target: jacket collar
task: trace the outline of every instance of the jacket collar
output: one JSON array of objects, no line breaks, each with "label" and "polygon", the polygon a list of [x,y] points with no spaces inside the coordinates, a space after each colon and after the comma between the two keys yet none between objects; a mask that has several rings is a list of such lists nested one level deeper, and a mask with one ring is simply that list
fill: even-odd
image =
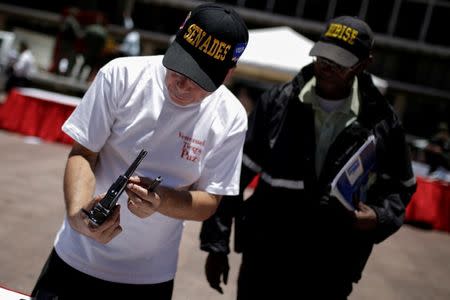
[{"label": "jacket collar", "polygon": [[[384,98],[384,97],[378,89],[373,83],[370,73],[364,71],[357,77],[358,91],[358,108],[352,105],[352,110],[358,112],[357,115],[358,115],[362,112],[360,111],[369,110],[365,112],[370,114],[371,108],[376,105],[377,102]],[[304,86],[314,77],[313,63],[310,63],[301,69],[299,73],[291,80],[293,91],[296,95],[299,95]]]}]

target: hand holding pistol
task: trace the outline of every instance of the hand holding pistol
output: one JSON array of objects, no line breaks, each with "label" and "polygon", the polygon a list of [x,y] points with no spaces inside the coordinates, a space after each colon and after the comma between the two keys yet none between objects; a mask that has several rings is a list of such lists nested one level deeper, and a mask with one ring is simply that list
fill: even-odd
[{"label": "hand holding pistol", "polygon": [[82,210],[88,217],[92,225],[96,227],[101,225],[113,212],[116,206],[117,201],[124,191],[129,179],[148,152],[143,149],[139,154],[135,160],[123,175],[120,175],[108,190],[104,198],[97,203],[90,211]]}]

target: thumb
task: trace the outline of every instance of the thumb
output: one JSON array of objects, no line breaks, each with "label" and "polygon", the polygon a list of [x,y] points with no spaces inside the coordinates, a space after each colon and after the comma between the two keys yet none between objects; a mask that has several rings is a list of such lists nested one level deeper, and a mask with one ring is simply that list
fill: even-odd
[{"label": "thumb", "polygon": [[94,196],[94,198],[93,198],[95,202],[99,202],[100,201],[105,197],[106,193],[106,192],[102,193]]},{"label": "thumb", "polygon": [[223,291],[221,287],[220,288],[220,284],[219,286],[213,287],[214,288],[221,294],[223,294]]}]

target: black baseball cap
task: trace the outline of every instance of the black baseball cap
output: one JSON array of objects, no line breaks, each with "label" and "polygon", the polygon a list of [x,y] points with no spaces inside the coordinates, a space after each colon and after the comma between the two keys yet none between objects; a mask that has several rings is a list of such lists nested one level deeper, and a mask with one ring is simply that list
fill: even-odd
[{"label": "black baseball cap", "polygon": [[350,67],[354,65],[362,59],[369,57],[374,41],[374,35],[367,23],[356,17],[346,16],[342,16],[331,20],[327,24],[326,29],[322,34],[318,42],[316,42],[310,52],[310,56],[324,57],[344,67]]},{"label": "black baseball cap", "polygon": [[212,92],[216,90],[224,81],[229,69],[235,66],[239,58],[245,49],[248,42],[248,30],[243,20],[233,9],[216,4],[211,3],[207,3],[198,6],[191,11],[184,22],[181,26],[174,40],[167,50],[163,59],[163,65],[169,69],[182,74],[194,81],[201,87],[207,91]]}]

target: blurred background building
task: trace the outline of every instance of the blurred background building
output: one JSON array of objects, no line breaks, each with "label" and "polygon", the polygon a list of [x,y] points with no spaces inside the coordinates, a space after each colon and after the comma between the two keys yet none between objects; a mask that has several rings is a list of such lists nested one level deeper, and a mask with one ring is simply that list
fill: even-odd
[{"label": "blurred background building", "polygon": [[[372,73],[386,81],[388,85],[386,94],[400,115],[407,131],[410,135],[426,138],[432,136],[440,123],[450,123],[450,39],[445,32],[450,18],[450,1],[446,0],[290,0],[222,0],[217,2],[232,6],[242,15],[250,29],[287,26],[306,37],[315,41],[327,20],[339,15],[349,15],[358,16],[366,21],[375,32],[375,62],[369,69]],[[162,54],[189,10],[205,1],[183,0],[110,0],[106,1],[94,0],[62,1],[2,0],[0,4],[0,30],[11,31],[29,41],[43,73],[34,82],[62,92],[81,94],[90,83],[75,81],[62,81],[46,73],[53,74],[55,50],[57,47],[59,30],[65,12],[70,7],[75,7],[80,10],[79,20],[82,26],[91,22],[92,16],[101,15],[105,18],[108,37],[106,44],[108,50],[103,63],[115,57],[115,45],[121,43],[127,32],[124,23],[124,16],[130,16],[141,38],[141,55]],[[267,76],[260,74],[239,74],[237,87],[245,86],[260,91],[271,84],[287,79]],[[284,46],[285,44],[274,45],[274,51]]]}]

